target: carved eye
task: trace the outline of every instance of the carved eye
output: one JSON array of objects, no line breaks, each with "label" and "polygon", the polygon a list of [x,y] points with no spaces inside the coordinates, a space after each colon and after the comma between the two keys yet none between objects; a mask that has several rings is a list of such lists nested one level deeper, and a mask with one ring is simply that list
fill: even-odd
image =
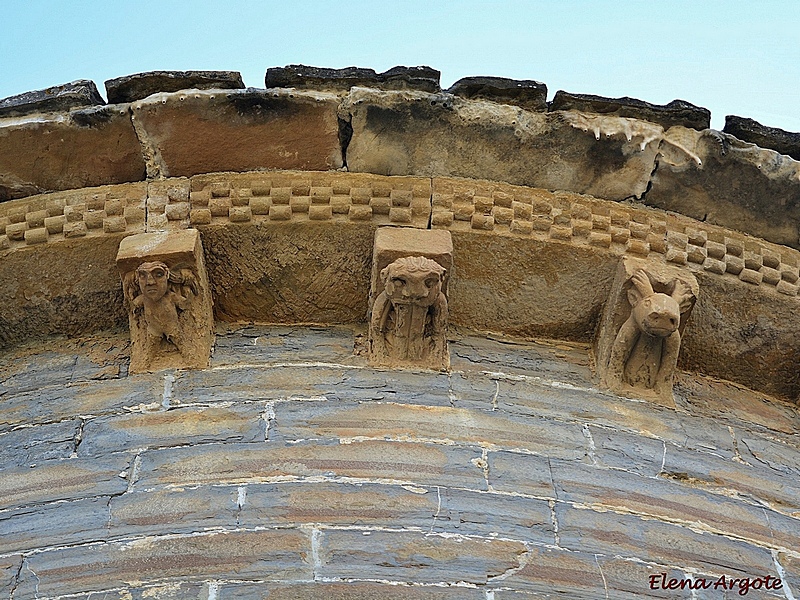
[{"label": "carved eye", "polygon": [[392,284],[400,286],[402,286],[406,284],[406,280],[400,277],[394,277],[396,278],[392,278]]},{"label": "carved eye", "polygon": [[644,306],[649,308],[651,306],[652,302],[650,298],[644,300]]},{"label": "carved eye", "polygon": [[157,269],[159,270],[154,270],[152,273],[154,277],[159,278],[163,278],[166,274],[163,270]]},{"label": "carved eye", "polygon": [[434,278],[429,278],[425,280],[425,284],[427,288],[431,288],[435,286],[438,282],[438,279]]}]

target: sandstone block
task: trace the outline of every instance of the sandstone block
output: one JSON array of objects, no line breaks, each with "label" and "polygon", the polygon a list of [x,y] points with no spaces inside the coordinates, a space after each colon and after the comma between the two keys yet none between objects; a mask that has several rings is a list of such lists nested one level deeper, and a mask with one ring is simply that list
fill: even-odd
[{"label": "sandstone block", "polygon": [[646,204],[686,215],[693,218],[751,234],[772,242],[799,248],[798,227],[800,220],[800,162],[774,151],[743,142],[727,134],[709,131],[703,132],[677,127],[666,133],[651,188],[644,199]]},{"label": "sandstone block", "polygon": [[3,446],[0,450],[0,465],[4,468],[15,466],[28,466],[52,459],[69,458],[76,445],[76,437],[80,424],[79,420],[67,420],[60,422],[9,431],[3,437]]},{"label": "sandstone block", "polygon": [[612,116],[571,113],[535,113],[505,105],[491,105],[446,94],[427,94],[419,92],[387,92],[357,88],[350,91],[339,112],[352,124],[353,134],[346,153],[349,171],[394,175],[453,176],[491,179],[516,184],[586,193],[613,200],[641,195],[646,189],[663,130],[659,125]]},{"label": "sandstone block", "polygon": [[30,114],[67,111],[71,109],[105,104],[98,92],[94,82],[87,80],[78,80],[70,83],[55,86],[41,90],[28,92],[0,100],[0,118],[7,117],[21,116]]},{"label": "sandstone block", "polygon": [[0,120],[0,162],[3,166],[3,174],[0,178],[0,201],[51,191],[143,180],[145,176],[145,167],[140,145],[132,124],[127,106],[100,106],[73,110],[65,115],[14,118]]},{"label": "sandstone block", "polygon": [[551,478],[548,458],[543,456],[525,455],[507,452],[493,452],[489,454],[487,469],[489,474],[489,483],[494,490],[516,493],[520,492],[542,498],[555,498],[555,492]]},{"label": "sandstone block", "polygon": [[264,594],[268,592],[270,600],[317,600],[321,598],[332,600],[373,600],[378,597],[387,600],[485,600],[484,590],[461,587],[446,587],[402,585],[361,582],[317,582],[313,583],[234,583],[219,585],[219,598],[236,598],[240,600],[263,600]]},{"label": "sandstone block", "polygon": [[147,164],[150,176],[185,176],[218,171],[243,171],[268,168],[318,170],[337,169],[343,165],[337,116],[338,99],[331,93],[279,90],[249,90],[198,90],[158,94],[132,104],[133,116],[146,147],[150,149],[154,158]]},{"label": "sandstone block", "polygon": [[175,92],[188,89],[241,89],[245,87],[239,72],[231,71],[152,71],[154,72],[139,73],[105,81],[108,102],[112,104],[133,102],[142,99],[159,92]]},{"label": "sandstone block", "polygon": [[552,111],[562,111],[571,110],[644,120],[659,124],[666,130],[673,126],[679,126],[701,130],[710,128],[710,111],[682,100],[675,100],[665,105],[656,105],[636,99],[625,97],[616,99],[586,94],[574,94],[562,91],[557,91],[549,108]]},{"label": "sandstone block", "polygon": [[173,367],[202,368],[208,366],[213,337],[213,319],[211,293],[205,266],[199,232],[193,229],[170,232],[139,234],[122,239],[117,256],[117,266],[122,277],[125,296],[128,306],[132,345],[130,371],[134,373]]}]

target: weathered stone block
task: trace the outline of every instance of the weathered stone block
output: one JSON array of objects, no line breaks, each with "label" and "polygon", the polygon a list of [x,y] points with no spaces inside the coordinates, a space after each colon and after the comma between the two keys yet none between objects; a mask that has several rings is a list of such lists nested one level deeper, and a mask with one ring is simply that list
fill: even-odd
[{"label": "weathered stone block", "polygon": [[563,91],[557,91],[548,110],[555,111],[575,110],[584,112],[638,119],[660,124],[666,130],[673,126],[681,126],[701,130],[710,128],[710,111],[682,100],[674,100],[665,105],[657,105],[636,99],[625,97],[616,99],[586,94],[574,94]]},{"label": "weathered stone block", "polygon": [[125,296],[129,306],[129,320],[132,342],[130,371],[134,373],[174,367],[202,368],[208,366],[213,337],[213,314],[210,288],[205,268],[199,232],[194,229],[172,232],[139,234],[122,239],[117,256],[117,266],[123,281]]},{"label": "weathered stone block", "polygon": [[760,147],[775,150],[781,154],[790,156],[796,160],[800,160],[800,133],[792,133],[779,128],[765,126],[752,119],[729,115],[725,119],[724,133],[730,134],[743,141],[755,144]]},{"label": "weathered stone block", "polygon": [[235,598],[239,600],[263,600],[267,593],[270,600],[318,600],[322,598],[330,600],[372,600],[379,598],[386,600],[485,600],[484,590],[461,587],[444,587],[355,582],[277,583],[231,583],[218,586],[219,598],[224,599]]},{"label": "weathered stone block", "polygon": [[526,549],[522,543],[511,541],[427,536],[423,533],[373,531],[366,535],[359,531],[334,531],[322,533],[320,553],[323,565],[320,570],[320,576],[327,577],[354,578],[367,571],[378,579],[394,579],[399,578],[419,582],[460,581],[482,585],[489,579],[519,566]]},{"label": "weathered stone block", "polygon": [[109,498],[103,496],[68,502],[60,502],[4,512],[0,517],[0,529],[3,533],[0,537],[0,551],[4,554],[71,544],[89,543],[108,539]]},{"label": "weathered stone block", "polygon": [[248,89],[244,90],[195,90],[155,95],[132,104],[133,115],[144,144],[154,156],[148,164],[148,175],[153,176],[184,176],[221,171],[243,171],[268,168],[279,169],[329,170],[342,167],[342,154],[338,136],[337,97],[330,93],[273,89],[269,91]]},{"label": "weathered stone block", "polygon": [[644,200],[648,205],[680,213],[699,220],[748,233],[776,243],[799,248],[798,227],[800,220],[800,163],[775,151],[757,147],[740,141],[729,135],[711,131],[702,132],[676,127],[665,134],[657,170],[653,173],[652,186]]},{"label": "weathered stone block", "polygon": [[5,468],[15,466],[28,466],[52,459],[69,458],[76,446],[80,420],[67,420],[61,422],[13,430],[2,436],[2,447],[0,447],[0,467]]},{"label": "weathered stone block", "polygon": [[233,529],[237,527],[237,514],[241,509],[238,500],[242,498],[238,488],[233,486],[203,486],[194,488],[160,489],[126,493],[111,499],[106,510],[106,523],[109,537],[114,538],[149,535],[190,533],[212,528],[222,528]]},{"label": "weathered stone block", "polygon": [[372,259],[371,310],[369,336],[370,361],[374,364],[418,366],[437,369],[447,369],[449,365],[446,336],[448,323],[447,292],[446,282],[452,268],[452,241],[450,231],[381,228],[376,232]]},{"label": "weathered stone block", "polygon": [[529,80],[517,80],[499,77],[486,77],[474,76],[463,78],[457,81],[448,89],[447,93],[466,98],[487,100],[499,103],[516,105],[530,111],[547,111],[547,88],[545,84],[537,81]]},{"label": "weathered stone block", "polygon": [[127,468],[132,457],[119,455],[106,458],[87,460],[81,459],[46,461],[33,468],[27,466],[4,470],[0,485],[0,507],[5,508],[58,500],[73,499],[121,493],[128,487],[128,481],[121,475]]},{"label": "weathered stone block", "polygon": [[618,393],[648,398],[670,407],[675,405],[672,395],[672,379],[677,363],[682,335],[699,292],[697,281],[690,273],[657,263],[622,257],[595,341],[596,366],[603,385]]},{"label": "weathered stone block", "polygon": [[231,71],[152,71],[106,80],[105,86],[109,103],[128,103],[140,100],[158,92],[176,92],[180,90],[195,89],[241,89],[245,87],[239,72]]},{"label": "weathered stone block", "polygon": [[699,534],[685,527],[612,512],[597,512],[583,508],[575,508],[563,503],[557,503],[555,509],[559,530],[560,545],[565,548],[610,556],[627,556],[647,562],[675,565],[689,569],[725,572],[735,576],[745,576],[769,572],[772,567],[772,558],[768,550],[715,534]]},{"label": "weathered stone block", "polygon": [[28,92],[0,100],[0,117],[14,117],[37,113],[57,112],[66,111],[71,109],[105,104],[98,92],[94,82],[87,80],[77,80],[66,84],[55,86],[41,90]]},{"label": "weathered stone block", "polygon": [[488,464],[483,465],[488,471],[489,484],[493,490],[516,493],[523,493],[542,498],[555,498],[556,496],[550,473],[549,461],[547,457],[504,452],[493,452],[488,455]]},{"label": "weathered stone block", "polygon": [[486,489],[483,472],[471,461],[481,454],[469,449],[411,443],[370,441],[341,445],[311,443],[287,447],[261,446],[242,444],[211,445],[151,451],[143,454],[139,480],[135,483],[137,489],[162,484],[245,483],[271,477],[349,477],[363,479],[390,479],[420,484],[449,485],[474,489]]},{"label": "weathered stone block", "polygon": [[253,405],[234,407],[183,408],[164,411],[108,417],[101,417],[89,420],[84,427],[79,452],[80,456],[97,456],[109,452],[129,450],[144,447],[159,447],[221,442],[252,442],[265,440],[266,424],[262,418],[263,406]]},{"label": "weathered stone block", "polygon": [[303,65],[289,65],[285,67],[268,68],[264,81],[268,89],[273,87],[339,91],[348,91],[352,86],[375,87],[386,89],[418,89],[430,92],[439,91],[440,71],[424,66],[411,67],[397,66],[379,74],[372,69],[353,67],[338,69],[314,67]]},{"label": "weathered stone block", "polygon": [[443,94],[435,95],[416,92],[384,92],[354,87],[343,103],[341,113],[351,121],[353,134],[346,153],[349,171],[394,175],[454,176],[491,179],[516,184],[586,193],[613,200],[642,195],[647,187],[663,130],[659,125],[612,116],[571,113],[531,113],[514,106],[489,104]]},{"label": "weathered stone block", "polygon": [[140,145],[132,124],[127,106],[101,106],[92,108],[74,110],[66,115],[25,117],[0,120],[0,162],[3,166],[3,174],[0,178],[0,201],[51,191],[143,180],[145,176],[145,167]]},{"label": "weathered stone block", "polygon": [[379,404],[374,403],[357,405],[329,402],[324,405],[297,403],[282,403],[276,407],[277,433],[290,441],[331,437],[340,439],[360,438],[418,440],[434,440],[448,444],[465,444],[524,450],[546,455],[580,459],[585,455],[585,441],[579,427],[542,419],[509,419],[502,415],[449,407]]},{"label": "weathered stone block", "polygon": [[150,538],[121,543],[72,547],[37,554],[28,558],[29,569],[24,569],[17,592],[21,599],[38,595],[55,595],[66,589],[74,593],[121,587],[130,582],[132,570],[138,581],[159,580],[190,577],[219,579],[232,578],[256,578],[264,580],[311,580],[311,567],[307,560],[310,550],[310,541],[306,533],[290,530],[274,530],[254,532],[216,532],[202,535]]}]

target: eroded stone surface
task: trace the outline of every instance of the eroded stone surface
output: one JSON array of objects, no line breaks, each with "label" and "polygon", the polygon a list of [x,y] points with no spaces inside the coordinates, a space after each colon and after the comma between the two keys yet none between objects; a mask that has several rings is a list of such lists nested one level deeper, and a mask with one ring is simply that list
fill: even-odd
[{"label": "eroded stone surface", "polygon": [[641,195],[646,189],[663,130],[659,125],[619,117],[565,112],[553,113],[533,113],[511,106],[465,99],[447,94],[427,94],[419,92],[390,92],[354,88],[344,102],[340,111],[352,125],[353,135],[347,150],[348,170],[389,175],[412,175],[478,177],[551,189],[569,190],[615,200]]},{"label": "eroded stone surface", "polygon": [[752,119],[730,115],[727,115],[723,132],[734,136],[741,140],[755,144],[761,147],[774,150],[782,154],[790,156],[796,160],[800,160],[800,133],[789,132],[782,129],[763,125]]},{"label": "eroded stone surface", "polygon": [[666,130],[673,126],[687,127],[699,130],[704,130],[710,127],[710,111],[682,100],[674,100],[665,105],[657,105],[636,99],[625,97],[616,99],[586,94],[574,94],[563,91],[557,91],[549,107],[550,111],[575,110],[590,113],[596,113],[644,120],[659,124]]},{"label": "eroded stone surface", "polygon": [[205,267],[199,232],[193,229],[168,233],[144,233],[122,239],[116,259],[128,308],[132,343],[130,371],[134,373],[158,370],[166,368],[202,368],[208,366],[213,338],[212,299]]},{"label": "eroded stone surface", "polygon": [[144,98],[158,92],[174,92],[186,89],[241,89],[245,87],[239,72],[231,71],[150,71],[152,72],[139,73],[112,79],[106,81],[105,86],[109,103],[130,103]]},{"label": "eroded stone surface", "polygon": [[41,90],[28,92],[0,100],[0,117],[13,117],[36,113],[66,111],[75,108],[105,104],[93,82],[89,80],[78,80],[65,84],[51,87]]},{"label": "eroded stone surface", "polygon": [[132,104],[133,120],[148,158],[148,176],[185,176],[218,171],[244,171],[258,169],[289,169],[326,170],[339,168],[343,165],[337,116],[338,99],[334,94],[309,91],[247,89],[243,90],[192,90],[181,92],[155,94]]},{"label": "eroded stone surface", "polygon": [[139,141],[132,125],[128,105],[115,105],[75,109],[68,113],[38,116],[9,117],[0,120],[0,201],[50,191],[144,180],[145,166]]},{"label": "eroded stone surface", "polygon": [[665,136],[651,187],[643,200],[646,204],[683,214],[698,220],[749,233],[776,243],[799,248],[798,227],[800,223],[800,163],[773,150],[764,149],[741,141],[730,135],[709,130],[702,132],[675,126]]},{"label": "eroded stone surface", "polygon": [[533,111],[547,111],[547,88],[545,84],[537,81],[529,80],[517,80],[499,77],[476,77],[464,77],[457,81],[448,89],[447,93],[466,98],[487,100],[504,104],[511,104]]},{"label": "eroded stone surface", "polygon": [[429,92],[439,91],[440,71],[424,66],[411,67],[397,66],[378,74],[372,69],[367,68],[349,67],[340,69],[315,67],[303,65],[289,65],[285,67],[269,68],[266,73],[265,82],[267,88],[279,87],[340,91],[347,91],[354,86],[371,87],[386,89],[416,89]]}]

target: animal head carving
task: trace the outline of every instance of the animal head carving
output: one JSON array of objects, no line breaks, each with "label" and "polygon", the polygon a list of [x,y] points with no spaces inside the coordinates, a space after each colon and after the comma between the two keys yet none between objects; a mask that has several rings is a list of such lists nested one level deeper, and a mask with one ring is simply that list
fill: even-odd
[{"label": "animal head carving", "polygon": [[395,304],[414,304],[424,306],[432,306],[440,295],[446,269],[433,260],[419,256],[397,259],[381,271],[381,279],[388,297]]},{"label": "animal head carving", "polygon": [[630,279],[631,285],[628,291],[628,299],[632,307],[631,315],[638,328],[645,334],[655,337],[667,337],[677,330],[680,323],[681,314],[687,311],[692,305],[695,298],[689,285],[680,279],[675,279],[671,285],[671,294],[656,293],[653,289],[649,276],[645,270],[639,268]]}]

